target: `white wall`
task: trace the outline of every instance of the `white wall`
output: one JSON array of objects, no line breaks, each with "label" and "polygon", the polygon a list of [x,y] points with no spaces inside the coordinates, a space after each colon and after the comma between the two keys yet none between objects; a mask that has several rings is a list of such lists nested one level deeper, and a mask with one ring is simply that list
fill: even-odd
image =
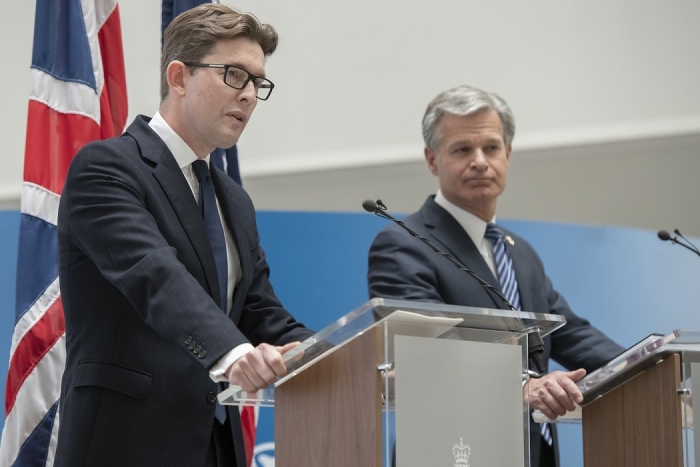
[{"label": "white wall", "polygon": [[[580,200],[559,210],[542,204],[541,192],[528,190],[529,180],[513,172],[510,184],[518,183],[517,204],[502,203],[501,216],[523,217],[537,211],[546,219],[671,228],[660,223],[687,216],[700,196],[696,183],[678,185],[676,174],[698,173],[700,153],[695,143],[700,132],[700,27],[700,3],[695,0],[655,1],[594,0],[583,2],[438,0],[425,2],[355,0],[351,2],[308,0],[298,2],[244,0],[223,2],[254,13],[277,28],[282,40],[276,54],[268,61],[268,76],[277,85],[271,100],[259,104],[256,115],[239,143],[244,183],[260,208],[343,209],[360,204],[341,186],[361,187],[379,164],[388,169],[381,189],[402,199],[420,199],[435,186],[428,175],[419,175],[424,187],[416,193],[414,180],[394,176],[408,165],[420,166],[422,147],[420,121],[427,102],[439,92],[457,84],[472,84],[501,94],[513,107],[518,125],[514,156],[523,155],[513,167],[542,185],[541,180],[553,180],[562,185],[558,200]],[[1,115],[6,166],[0,174],[0,200],[11,203],[17,198],[21,180],[34,2],[4,3],[0,7],[0,36],[5,54],[0,84],[4,90],[6,109]],[[158,64],[160,49],[160,1],[120,0],[126,59],[130,114],[152,114],[158,106]],[[607,203],[586,204],[586,196],[570,180],[582,168],[609,175],[600,180],[602,192],[613,201],[657,190],[658,213],[630,219],[618,216],[620,205],[607,212]],[[633,166],[644,174],[627,180],[624,169],[617,178],[607,172],[607,156],[617,167]],[[634,158],[641,148],[659,147],[658,141],[678,141],[642,158]],[[279,175],[295,174],[304,183],[281,185]],[[673,185],[673,199],[658,188]],[[588,148],[596,148],[597,159],[588,160]],[[328,188],[328,177],[343,182]],[[700,216],[692,231],[700,234]],[[639,187],[639,179],[652,185]],[[612,149],[601,155],[600,147]]]}]

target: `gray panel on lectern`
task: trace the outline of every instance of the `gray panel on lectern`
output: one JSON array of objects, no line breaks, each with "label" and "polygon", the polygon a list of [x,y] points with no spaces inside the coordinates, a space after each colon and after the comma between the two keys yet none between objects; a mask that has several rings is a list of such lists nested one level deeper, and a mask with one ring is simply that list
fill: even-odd
[{"label": "gray panel on lectern", "polygon": [[511,345],[402,336],[396,336],[394,344],[395,356],[395,379],[396,437],[397,465],[401,467],[433,467],[520,466],[524,465],[523,424],[522,355],[520,345]]}]

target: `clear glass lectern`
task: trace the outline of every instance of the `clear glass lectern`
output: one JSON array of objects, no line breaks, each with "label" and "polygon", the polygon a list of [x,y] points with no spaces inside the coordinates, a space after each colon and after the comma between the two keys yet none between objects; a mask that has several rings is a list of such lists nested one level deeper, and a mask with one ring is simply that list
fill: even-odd
[{"label": "clear glass lectern", "polygon": [[261,404],[275,407],[276,463],[278,467],[308,465],[359,466],[392,466],[392,456],[401,467],[433,465],[529,465],[529,412],[523,389],[528,367],[528,333],[536,332],[543,336],[566,324],[562,316],[382,299],[372,299],[307,340],[284,356],[289,373],[272,387],[254,394],[246,394],[233,386],[219,395],[221,403],[237,405]]}]

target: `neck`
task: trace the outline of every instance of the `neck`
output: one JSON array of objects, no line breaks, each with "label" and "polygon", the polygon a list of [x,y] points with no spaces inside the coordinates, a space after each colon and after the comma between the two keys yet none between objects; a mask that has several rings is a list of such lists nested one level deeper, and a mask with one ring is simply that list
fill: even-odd
[{"label": "neck", "polygon": [[496,210],[496,202],[484,203],[469,203],[451,199],[443,194],[444,197],[451,203],[461,209],[477,217],[485,222],[490,223],[494,218]]},{"label": "neck", "polygon": [[169,105],[167,100],[161,104],[159,111],[162,117],[172,129],[194,152],[198,159],[204,159],[216,148],[204,148],[200,147],[194,143],[196,140],[187,129],[187,127],[180,117],[181,113],[176,109],[174,108],[174,104]]}]

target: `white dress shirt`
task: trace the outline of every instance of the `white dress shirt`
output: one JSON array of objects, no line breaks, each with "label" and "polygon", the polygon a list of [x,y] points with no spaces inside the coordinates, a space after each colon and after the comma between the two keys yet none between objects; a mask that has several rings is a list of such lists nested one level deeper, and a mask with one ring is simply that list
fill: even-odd
[{"label": "white dress shirt", "polygon": [[[486,262],[494,276],[498,279],[494,258],[492,242],[484,237],[486,229],[487,223],[478,217],[448,201],[439,189],[435,197],[435,202],[446,210],[456,220],[469,236]],[[489,223],[495,223],[495,217]]]}]

